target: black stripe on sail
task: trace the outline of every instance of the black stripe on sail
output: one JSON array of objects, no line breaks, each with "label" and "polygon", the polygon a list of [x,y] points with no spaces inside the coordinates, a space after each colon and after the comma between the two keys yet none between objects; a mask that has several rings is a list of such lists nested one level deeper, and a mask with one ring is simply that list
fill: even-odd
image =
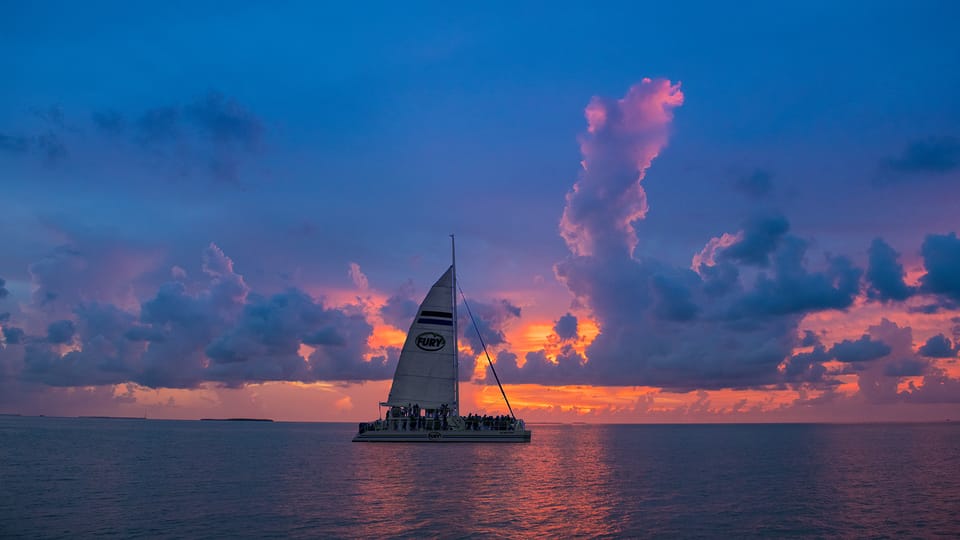
[{"label": "black stripe on sail", "polygon": [[425,310],[421,312],[421,316],[431,317],[435,317],[452,318],[452,313],[448,312],[436,311]]},{"label": "black stripe on sail", "polygon": [[453,324],[452,320],[447,320],[428,318],[422,317],[418,319],[418,323],[439,325],[450,326]]}]

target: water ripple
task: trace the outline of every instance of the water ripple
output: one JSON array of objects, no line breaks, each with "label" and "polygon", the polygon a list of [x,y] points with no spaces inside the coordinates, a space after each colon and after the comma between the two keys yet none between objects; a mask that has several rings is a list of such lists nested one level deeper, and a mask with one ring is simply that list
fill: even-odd
[{"label": "water ripple", "polygon": [[202,538],[283,536],[296,538],[443,537],[463,538],[593,537],[848,537],[955,536],[960,530],[956,498],[960,490],[960,426],[953,424],[877,425],[602,426],[536,425],[532,444],[350,444],[353,425],[176,422],[98,419],[0,418],[0,537],[43,537]]}]

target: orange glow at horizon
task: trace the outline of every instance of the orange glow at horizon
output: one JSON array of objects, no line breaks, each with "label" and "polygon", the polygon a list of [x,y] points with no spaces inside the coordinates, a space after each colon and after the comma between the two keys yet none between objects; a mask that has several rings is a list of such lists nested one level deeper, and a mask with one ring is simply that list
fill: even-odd
[{"label": "orange glow at horizon", "polygon": [[539,321],[529,322],[520,327],[511,329],[505,334],[510,345],[510,350],[518,356],[518,363],[521,367],[525,362],[525,356],[529,353],[543,350],[548,360],[555,362],[563,346],[570,344],[577,353],[586,358],[586,349],[600,333],[600,328],[594,320],[581,315],[577,320],[577,338],[573,340],[561,340],[554,331],[555,321]]}]

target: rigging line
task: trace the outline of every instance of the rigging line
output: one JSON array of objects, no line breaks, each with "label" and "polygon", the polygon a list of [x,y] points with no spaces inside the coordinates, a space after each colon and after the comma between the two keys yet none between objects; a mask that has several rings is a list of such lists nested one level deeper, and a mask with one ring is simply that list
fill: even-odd
[{"label": "rigging line", "polygon": [[497,383],[512,418],[517,419],[514,413],[497,374],[493,363],[490,357],[478,326],[463,292],[458,283],[457,288],[460,292],[472,323],[477,333],[488,363]]}]

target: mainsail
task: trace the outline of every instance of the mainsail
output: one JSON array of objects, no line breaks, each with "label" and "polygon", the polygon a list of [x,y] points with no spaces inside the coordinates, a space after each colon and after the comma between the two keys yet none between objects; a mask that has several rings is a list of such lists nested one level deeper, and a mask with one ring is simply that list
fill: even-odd
[{"label": "mainsail", "polygon": [[453,411],[457,410],[456,349],[455,333],[456,329],[454,298],[454,268],[452,265],[433,286],[420,306],[407,335],[397,366],[388,400],[384,405],[402,407],[417,405],[423,409],[438,409],[445,404]]}]

